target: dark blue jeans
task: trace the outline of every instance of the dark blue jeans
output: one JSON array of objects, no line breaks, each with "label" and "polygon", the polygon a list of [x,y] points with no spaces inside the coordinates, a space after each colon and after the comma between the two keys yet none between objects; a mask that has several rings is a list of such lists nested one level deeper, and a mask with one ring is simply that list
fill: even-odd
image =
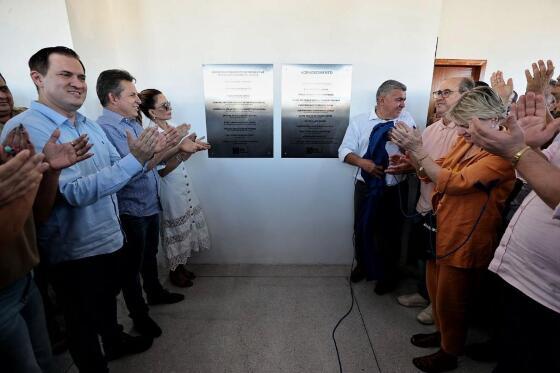
[{"label": "dark blue jeans", "polygon": [[0,291],[0,363],[3,371],[5,368],[7,372],[50,372],[54,371],[51,348],[47,330],[42,300],[31,274],[31,273],[13,283]]},{"label": "dark blue jeans", "polygon": [[123,229],[126,236],[126,240],[122,250],[122,273],[123,277],[122,284],[123,295],[131,318],[135,318],[139,316],[145,316],[148,312],[148,307],[143,297],[140,279],[141,273],[143,287],[148,297],[157,295],[164,289],[158,280],[157,260],[156,255],[157,255],[159,240],[159,214],[143,217],[137,217],[123,214],[120,217]]}]

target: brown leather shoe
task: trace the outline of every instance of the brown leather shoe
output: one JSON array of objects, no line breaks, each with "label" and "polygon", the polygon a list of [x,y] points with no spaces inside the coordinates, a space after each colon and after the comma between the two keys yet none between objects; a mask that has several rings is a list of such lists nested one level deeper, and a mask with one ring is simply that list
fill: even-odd
[{"label": "brown leather shoe", "polygon": [[457,357],[453,355],[447,353],[441,349],[439,351],[433,354],[421,357],[414,358],[413,363],[417,368],[424,372],[431,373],[437,373],[449,371],[457,368]]},{"label": "brown leather shoe", "polygon": [[177,269],[170,271],[170,280],[172,284],[178,287],[189,287],[193,286],[193,282],[186,277],[186,276],[181,269],[181,267],[178,267]]},{"label": "brown leather shoe", "polygon": [[440,332],[433,332],[435,333],[421,334],[416,334],[411,337],[411,343],[418,347],[425,348],[440,347],[441,341],[441,336]]}]

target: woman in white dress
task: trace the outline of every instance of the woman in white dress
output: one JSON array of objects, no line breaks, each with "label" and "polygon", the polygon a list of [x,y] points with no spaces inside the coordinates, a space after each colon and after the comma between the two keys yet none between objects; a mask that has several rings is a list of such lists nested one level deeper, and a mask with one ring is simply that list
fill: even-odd
[{"label": "woman in white dress", "polygon": [[[174,285],[182,287],[190,287],[195,276],[192,272],[187,270],[185,265],[192,253],[210,248],[210,242],[208,228],[198,199],[194,192],[192,183],[188,174],[185,162],[191,154],[182,154],[168,160],[164,166],[157,169],[160,176],[160,186],[159,193],[162,209],[160,230],[161,244],[166,255],[170,271],[170,280]],[[141,102],[140,109],[147,118],[158,126],[161,132],[172,126],[187,132],[190,125],[185,124],[178,126],[168,122],[172,116],[172,109],[170,103],[161,91],[154,89],[145,89],[139,95]],[[198,141],[195,134],[190,134],[189,138],[194,141]]]}]

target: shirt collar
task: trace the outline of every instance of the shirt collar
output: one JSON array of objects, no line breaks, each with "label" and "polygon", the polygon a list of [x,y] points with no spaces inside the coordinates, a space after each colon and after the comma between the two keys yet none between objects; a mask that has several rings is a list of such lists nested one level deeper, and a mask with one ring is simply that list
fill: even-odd
[{"label": "shirt collar", "polygon": [[106,108],[103,108],[103,112],[102,116],[103,116],[111,123],[121,123],[124,119],[128,119],[123,116],[117,113]]},{"label": "shirt collar", "polygon": [[404,108],[401,112],[397,118],[389,119],[388,120],[380,118],[377,114],[376,111],[376,107],[374,107],[370,114],[369,119],[370,120],[374,120],[382,122],[395,121],[401,118]]},{"label": "shirt collar", "polygon": [[[70,125],[74,126],[73,125],[68,118],[61,114],[57,112],[53,109],[44,104],[37,101],[33,101],[30,106],[32,110],[33,109],[39,112],[45,116],[53,122],[58,126],[60,126],[66,122]],[[76,121],[82,123],[87,119],[82,115],[76,111]]]}]

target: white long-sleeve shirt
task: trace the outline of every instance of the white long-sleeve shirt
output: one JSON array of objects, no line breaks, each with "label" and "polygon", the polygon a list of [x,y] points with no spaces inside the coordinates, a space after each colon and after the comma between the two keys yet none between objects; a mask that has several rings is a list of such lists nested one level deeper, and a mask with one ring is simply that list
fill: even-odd
[{"label": "white long-sleeve shirt", "polygon": [[[364,113],[356,116],[351,119],[342,142],[339,148],[338,153],[339,158],[343,163],[346,156],[351,153],[357,154],[362,158],[365,154],[369,144],[369,140],[372,129],[377,125],[389,121],[384,119],[379,118],[376,113],[374,108],[370,114]],[[415,122],[411,115],[403,109],[398,117],[394,119],[395,123],[398,121],[404,122],[411,127],[415,127]],[[398,175],[392,175],[386,174],[386,184],[390,186],[397,184],[404,180],[404,176]],[[400,153],[398,147],[393,143],[387,140],[386,147],[389,156]],[[364,181],[358,169],[356,175],[356,180]]]}]

